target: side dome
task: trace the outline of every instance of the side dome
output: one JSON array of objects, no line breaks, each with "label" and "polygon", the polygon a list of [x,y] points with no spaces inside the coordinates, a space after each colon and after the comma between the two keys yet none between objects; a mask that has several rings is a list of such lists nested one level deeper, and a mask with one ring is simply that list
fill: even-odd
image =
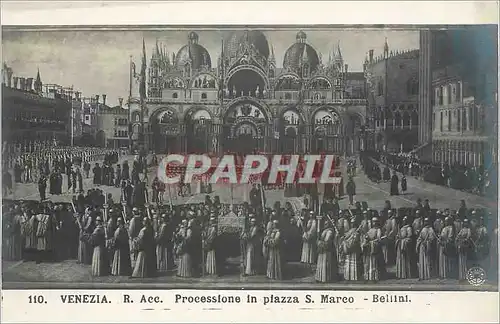
[{"label": "side dome", "polygon": [[266,37],[261,31],[255,30],[246,30],[242,31],[234,31],[226,38],[224,46],[225,54],[228,58],[238,57],[240,53],[240,48],[247,46],[253,46],[261,56],[267,60],[270,54],[269,45]]},{"label": "side dome", "polygon": [[295,71],[299,70],[303,64],[308,64],[310,71],[315,71],[318,67],[320,63],[318,54],[314,48],[310,45],[306,43],[306,34],[301,30],[296,37],[296,43],[290,46],[285,53],[283,61],[283,67],[290,70]]},{"label": "side dome", "polygon": [[199,36],[194,32],[190,32],[188,35],[188,44],[184,45],[177,53],[174,64],[176,68],[181,69],[187,64],[185,63],[191,62],[191,68],[194,70],[199,70],[203,65],[211,69],[211,59],[209,54],[207,50],[202,46],[198,44]]}]

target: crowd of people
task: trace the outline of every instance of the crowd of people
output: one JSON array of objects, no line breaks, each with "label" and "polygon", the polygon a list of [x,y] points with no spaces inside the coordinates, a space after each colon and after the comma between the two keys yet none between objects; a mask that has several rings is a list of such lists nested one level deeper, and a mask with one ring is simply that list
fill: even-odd
[{"label": "crowd of people", "polygon": [[[351,281],[377,281],[389,278],[387,269],[395,265],[395,277],[401,279],[418,278],[422,280],[434,278],[451,278],[465,280],[469,268],[476,265],[486,269],[494,278],[497,265],[498,247],[498,233],[496,220],[489,211],[466,208],[464,201],[458,209],[432,210],[428,201],[420,201],[412,208],[392,208],[388,200],[383,210],[370,209],[367,202],[356,202],[351,209],[342,210],[336,198],[329,198],[323,202],[318,213],[309,209],[295,210],[289,202],[283,208],[278,201],[271,209],[262,205],[262,201],[255,198],[249,203],[238,205],[221,204],[217,196],[212,199],[208,195],[202,204],[150,205],[141,201],[115,203],[100,190],[89,190],[85,196],[77,198],[70,204],[30,201],[4,201],[3,248],[4,260],[33,260],[40,262],[76,259],[78,263],[90,265],[91,276],[109,276],[153,277],[171,270],[181,277],[214,276],[225,275],[225,258],[231,254],[241,255],[240,274],[244,276],[264,275],[271,279],[284,279],[294,275],[288,264],[301,263],[313,272],[316,282]],[[218,228],[228,216],[244,220],[243,224],[233,224],[233,231],[227,231],[227,224]]]},{"label": "crowd of people", "polygon": [[439,164],[421,161],[415,155],[408,153],[367,152],[365,154],[385,164],[389,167],[405,175],[410,175],[435,184],[469,192],[480,195],[487,195],[492,197],[496,197],[496,181],[491,180],[496,177],[495,172],[485,169],[483,165],[476,166],[456,164]]},{"label": "crowd of people", "polygon": [[7,154],[2,156],[3,173],[2,177],[3,191],[4,196],[12,193],[14,184],[17,183],[37,183],[41,194],[46,191],[48,180],[49,184],[49,190],[51,194],[62,194],[63,190],[63,183],[62,179],[63,175],[67,175],[68,190],[72,189],[74,192],[83,190],[83,177],[88,178],[91,162],[104,160],[106,164],[116,163],[123,153],[117,150],[109,149],[85,147],[55,147],[53,148],[44,148],[34,152],[21,154]]}]

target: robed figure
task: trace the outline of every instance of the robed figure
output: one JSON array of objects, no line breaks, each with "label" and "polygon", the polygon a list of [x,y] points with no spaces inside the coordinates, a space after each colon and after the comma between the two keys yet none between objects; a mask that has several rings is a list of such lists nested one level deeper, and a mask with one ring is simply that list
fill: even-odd
[{"label": "robed figure", "polygon": [[278,226],[279,222],[275,219],[273,222],[273,227],[269,235],[264,238],[264,243],[268,248],[267,274],[268,279],[276,279],[280,280],[283,279],[283,255],[284,251],[282,251],[283,246],[283,242],[280,230]]},{"label": "robed figure", "polygon": [[394,172],[391,178],[390,187],[390,194],[391,196],[395,195],[399,195],[399,179],[396,173],[397,172]]},{"label": "robed figure", "polygon": [[124,222],[122,218],[117,218],[117,227],[115,231],[114,231],[112,248],[113,252],[113,259],[111,269],[111,274],[115,276],[130,276],[132,273],[130,253],[130,249],[128,232],[124,226]]},{"label": "robed figure", "polygon": [[206,254],[205,267],[205,273],[209,275],[217,275],[217,269],[216,248],[217,230],[216,219],[211,217],[210,221],[209,228],[207,229],[204,246]]},{"label": "robed figure", "polygon": [[86,235],[91,235],[94,229],[93,226],[93,220],[91,214],[90,209],[87,208],[84,213],[81,217],[78,222],[80,229],[80,236],[78,250],[78,263],[87,264],[91,265],[92,261],[92,256],[93,250],[88,240],[84,239]]},{"label": "robed figure", "polygon": [[370,281],[378,281],[382,279],[385,275],[385,265],[383,253],[382,251],[383,237],[378,218],[374,217],[372,221],[373,228],[369,229],[365,237],[363,249],[364,277],[365,280]]},{"label": "robed figure", "polygon": [[386,239],[382,248],[386,265],[393,265],[395,261],[396,253],[395,244],[396,236],[398,233],[398,226],[396,218],[391,210],[389,210],[389,217],[386,221],[383,228]]},{"label": "robed figure", "polygon": [[37,237],[37,248],[39,255],[42,259],[49,259],[54,260],[54,252],[55,246],[54,246],[56,235],[57,228],[57,224],[54,216],[48,210],[43,214],[37,215],[38,224],[36,233]]},{"label": "robed figure", "polygon": [[456,237],[456,244],[458,255],[458,280],[467,280],[467,275],[468,269],[470,265],[474,249],[474,245],[473,241],[472,232],[469,226],[469,221],[466,219],[464,219],[462,229],[458,233]]},{"label": "robed figure", "polygon": [[158,228],[156,232],[156,247],[157,269],[159,271],[165,271],[169,270],[169,261],[171,257],[170,245],[172,238],[170,234],[168,228],[167,221],[164,216],[161,219],[161,223]]},{"label": "robed figure", "polygon": [[193,277],[194,264],[193,251],[194,244],[193,243],[193,231],[192,226],[194,221],[190,219],[189,223],[183,224],[180,229],[177,235],[177,253],[179,256],[179,261],[177,273],[177,276],[182,277]]},{"label": "robed figure", "polygon": [[419,233],[416,243],[416,251],[418,259],[418,266],[419,280],[424,280],[431,279],[435,272],[436,268],[435,255],[434,251],[436,246],[437,236],[434,231],[434,230],[430,225],[430,221],[426,218],[424,221],[424,226]]},{"label": "robed figure", "polygon": [[252,276],[258,274],[263,262],[263,258],[260,252],[262,243],[262,236],[259,227],[256,223],[256,219],[252,218],[250,221],[250,227],[248,233],[245,238],[246,238],[245,264],[245,269],[244,274],[247,276]]},{"label": "robed figure", "polygon": [[91,266],[91,275],[95,277],[102,276],[106,276],[110,274],[110,270],[109,257],[108,252],[106,248],[106,234],[101,217],[96,217],[96,227],[91,235],[86,234],[82,229],[83,240],[88,241],[93,248],[93,252]]},{"label": "robed figure", "polygon": [[438,260],[439,277],[444,279],[448,278],[452,278],[456,275],[454,270],[456,269],[456,250],[455,241],[456,231],[453,225],[453,221],[451,217],[446,217],[445,222],[446,224],[441,231],[438,237]]},{"label": "robed figure", "polygon": [[354,217],[351,221],[351,229],[345,233],[344,238],[342,241],[341,249],[342,247],[345,260],[344,258],[343,274],[344,280],[352,281],[356,281],[362,278],[363,271],[362,268],[362,251],[361,242],[360,229],[355,227],[355,221]]},{"label": "robed figure", "polygon": [[310,265],[314,264],[316,261],[316,248],[317,226],[316,219],[314,218],[314,214],[312,211],[306,224],[302,238],[303,241],[302,248],[301,262]]},{"label": "robed figure", "polygon": [[413,247],[412,243],[413,237],[413,232],[412,228],[409,223],[409,219],[406,215],[403,219],[403,225],[398,231],[395,239],[396,253],[396,277],[399,279],[407,279],[412,278],[412,271],[414,267],[412,263],[414,258]]},{"label": "robed figure", "polygon": [[153,277],[156,273],[156,248],[154,232],[149,218],[144,218],[143,223],[143,227],[140,231],[138,235],[133,242],[133,249],[137,251],[137,258],[132,273],[132,277],[139,278],[144,278]]},{"label": "robed figure", "polygon": [[403,175],[401,179],[401,190],[403,194],[407,191],[407,180],[405,175]]},{"label": "robed figure", "polygon": [[318,282],[329,282],[334,281],[337,277],[337,271],[338,267],[337,260],[337,254],[335,250],[335,246],[334,242],[335,234],[333,228],[333,226],[329,220],[327,220],[324,225],[325,227],[318,239],[317,243],[318,251],[318,255],[315,279]]},{"label": "robed figure", "polygon": [[36,229],[38,225],[38,222],[35,215],[31,215],[29,211],[25,210],[22,215],[21,232],[25,242],[24,247],[24,254],[23,258],[26,260],[33,260],[33,255],[36,251],[37,239],[36,233]]},{"label": "robed figure", "polygon": [[336,256],[337,262],[339,266],[340,273],[343,273],[343,268],[345,255],[343,249],[341,248],[345,233],[349,231],[350,227],[350,223],[346,218],[343,213],[340,213],[334,233],[335,235],[334,240],[334,244],[336,248],[337,255]]}]

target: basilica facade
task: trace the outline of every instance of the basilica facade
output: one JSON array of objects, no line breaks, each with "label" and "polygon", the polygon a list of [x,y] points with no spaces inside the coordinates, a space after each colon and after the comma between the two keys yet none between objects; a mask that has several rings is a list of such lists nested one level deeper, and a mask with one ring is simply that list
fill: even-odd
[{"label": "basilica facade", "polygon": [[[342,56],[340,45],[336,46],[329,55],[328,61],[323,62],[322,55],[308,42],[306,32],[299,31],[284,54],[282,62],[276,62],[274,49],[263,32],[256,30],[240,30],[229,33],[221,42],[221,48],[215,60],[206,49],[196,32],[187,32],[185,45],[172,55],[160,44],[154,44],[147,68],[146,98],[140,99],[137,92],[130,97],[132,145],[142,145],[147,149],[161,154],[172,153],[214,153],[231,152],[316,153],[325,152],[351,155],[364,147],[364,140],[360,133],[366,117],[366,84],[363,72],[350,72]],[[142,126],[144,130],[144,135],[139,134]]]}]

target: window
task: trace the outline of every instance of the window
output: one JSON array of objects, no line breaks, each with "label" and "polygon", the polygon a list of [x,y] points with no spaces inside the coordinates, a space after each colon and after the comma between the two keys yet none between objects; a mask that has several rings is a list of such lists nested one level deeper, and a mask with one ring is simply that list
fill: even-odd
[{"label": "window", "polygon": [[202,93],[201,95],[201,99],[207,99],[207,94],[206,93]]},{"label": "window", "polygon": [[119,120],[115,118],[114,121],[114,125],[117,126],[118,124],[118,122]]},{"label": "window", "polygon": [[470,107],[468,109],[468,120],[469,130],[473,130],[473,109],[474,108]]},{"label": "window", "polygon": [[175,99],[179,98],[178,97],[178,92],[177,94],[176,92],[172,94],[172,98]]},{"label": "window", "polygon": [[114,137],[117,137],[118,136],[118,132],[115,128],[114,133]]},{"label": "window", "polygon": [[457,131],[460,132],[461,130],[462,123],[461,119],[462,115],[461,117],[461,111],[459,111],[457,112],[459,113],[455,112],[457,115]]},{"label": "window", "polygon": [[443,127],[444,115],[442,111],[440,113],[440,131],[443,132]]},{"label": "window", "polygon": [[452,85],[450,85],[452,84],[448,85],[447,90],[447,103],[448,105],[452,103]]},{"label": "window", "polygon": [[290,100],[292,96],[291,97],[291,93],[287,93],[289,92],[285,93],[285,98],[286,100]]},{"label": "window", "polygon": [[458,82],[456,88],[457,88],[455,101],[457,102],[461,102],[462,101],[461,96],[462,98],[462,83],[460,82]]},{"label": "window", "polygon": [[136,114],[135,119],[136,122],[140,122],[140,118],[139,114]]},{"label": "window", "polygon": [[443,92],[444,88],[443,87],[439,87],[438,94],[438,105],[442,106],[443,104]]},{"label": "window", "polygon": [[379,80],[378,87],[378,94],[379,96],[384,94],[383,85],[382,79],[380,82]]},{"label": "window", "polygon": [[462,131],[466,131],[467,127],[467,114],[465,109],[464,109],[461,111],[462,115],[462,127],[461,125]]},{"label": "window", "polygon": [[450,131],[451,131],[452,121],[452,116],[451,112],[449,112],[447,113],[448,117],[448,123],[447,127],[448,125],[447,130]]}]

